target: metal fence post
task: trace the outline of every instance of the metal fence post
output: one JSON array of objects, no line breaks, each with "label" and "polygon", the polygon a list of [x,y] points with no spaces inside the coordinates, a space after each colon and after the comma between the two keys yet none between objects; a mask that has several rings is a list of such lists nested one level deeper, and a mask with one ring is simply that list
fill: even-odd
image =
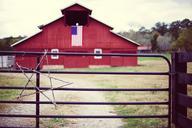
[{"label": "metal fence post", "polygon": [[[39,128],[39,121],[40,123],[39,119],[40,120],[38,116],[39,116],[40,112],[40,103],[39,105],[40,97],[39,89],[40,85],[40,73],[38,72],[36,72],[36,117],[37,115],[36,120],[36,128]],[[37,63],[36,67],[37,66],[36,70],[39,71],[40,69],[40,64],[39,66],[40,61],[40,57],[38,56],[36,61]]]},{"label": "metal fence post", "polygon": [[187,116],[187,108],[178,104],[178,100],[177,95],[178,93],[187,94],[187,85],[181,84],[178,82],[178,74],[181,73],[186,73],[187,71],[187,64],[186,62],[182,62],[178,59],[180,58],[179,55],[181,53],[172,53],[172,74],[173,72],[172,77],[172,120],[176,127],[177,128],[181,128],[178,124],[177,117],[178,119],[178,113],[183,114],[181,115]]}]

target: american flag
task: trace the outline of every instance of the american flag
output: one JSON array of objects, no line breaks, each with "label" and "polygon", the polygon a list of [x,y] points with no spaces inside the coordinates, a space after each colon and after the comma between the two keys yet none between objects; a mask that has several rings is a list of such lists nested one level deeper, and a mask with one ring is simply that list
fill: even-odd
[{"label": "american flag", "polygon": [[72,42],[72,46],[82,46],[82,34],[83,26],[72,26],[71,28]]}]

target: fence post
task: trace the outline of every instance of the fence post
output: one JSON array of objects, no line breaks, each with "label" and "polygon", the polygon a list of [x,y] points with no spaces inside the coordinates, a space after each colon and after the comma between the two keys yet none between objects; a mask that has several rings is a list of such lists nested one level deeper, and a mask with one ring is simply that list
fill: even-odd
[{"label": "fence post", "polygon": [[178,116],[179,113],[186,117],[187,115],[187,108],[178,104],[178,99],[177,94],[179,93],[183,94],[187,94],[187,85],[185,84],[180,84],[178,78],[179,80],[178,74],[181,73],[187,73],[187,63],[185,62],[180,61],[180,54],[182,53],[179,53],[175,52],[177,53],[172,53],[172,74],[173,72],[172,77],[172,122],[175,124],[176,128],[180,128],[182,127],[178,126],[178,120],[177,122]]},{"label": "fence post", "polygon": [[39,75],[40,68],[40,64],[39,66],[40,61],[40,57],[38,55],[36,62],[37,63],[36,66],[37,66],[36,69],[38,72],[36,72],[36,117],[37,115],[36,120],[36,128],[39,128],[39,120],[40,120],[38,116],[40,115],[40,103],[39,105],[40,98],[40,94],[38,88],[39,90],[40,84],[40,73]]}]

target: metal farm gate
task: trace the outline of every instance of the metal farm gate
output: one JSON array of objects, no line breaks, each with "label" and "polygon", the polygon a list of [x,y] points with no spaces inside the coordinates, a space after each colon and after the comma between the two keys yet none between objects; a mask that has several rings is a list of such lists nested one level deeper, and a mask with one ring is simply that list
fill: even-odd
[{"label": "metal farm gate", "polygon": [[[167,63],[168,67],[168,71],[164,72],[125,72],[106,72],[78,71],[52,70],[48,71],[40,69],[41,57],[45,55],[45,52],[24,52],[15,51],[11,52],[0,52],[0,56],[7,55],[13,55],[22,56],[26,55],[35,56],[37,64],[35,69],[29,70],[22,68],[22,70],[15,69],[5,70],[0,71],[2,73],[35,73],[36,77],[36,87],[10,86],[0,86],[0,90],[24,90],[22,89],[31,90],[35,90],[36,97],[35,101],[29,101],[13,100],[15,101],[7,100],[0,100],[0,104],[34,104],[36,107],[36,114],[32,115],[26,114],[12,114],[0,113],[0,118],[4,118],[6,117],[13,118],[17,117],[18,118],[36,118],[36,123],[34,127],[39,128],[40,120],[42,118],[107,118],[105,119],[112,118],[163,118],[167,119],[167,128],[171,128],[171,124],[172,120],[171,117],[177,115],[177,111],[175,108],[177,105],[175,100],[177,99],[173,99],[174,102],[172,102],[171,92],[171,83],[172,81],[175,85],[177,81],[175,77],[176,73],[175,68],[174,70],[175,72],[172,71],[172,67],[169,59],[162,55],[154,54],[110,54],[106,53],[104,54],[82,53],[66,53],[62,52],[58,53],[53,53],[47,52],[46,55],[51,56],[49,55],[72,56],[110,56],[133,57],[150,57],[161,58]],[[151,92],[149,91],[158,92],[168,92],[167,94],[168,100],[164,102],[158,102],[154,101],[148,102],[73,102],[55,101],[56,104],[73,105],[166,105],[168,108],[167,114],[163,115],[106,115],[47,115],[40,115],[40,104],[53,104],[49,101],[40,101],[40,95],[41,91],[48,90],[52,90],[69,91],[106,91],[104,92],[111,91],[125,91],[129,92],[133,91],[140,92]],[[56,74],[87,74],[110,75],[147,75],[151,76],[155,75],[162,76],[168,76],[168,82],[169,86],[166,88],[68,88],[70,87],[55,88],[41,87],[40,82],[40,77],[41,77],[40,73],[47,74],[47,73]],[[182,127],[177,128],[189,128],[192,124],[188,118],[187,121],[188,125],[182,125]],[[181,123],[177,123],[177,119],[173,118],[174,119],[174,123],[178,124],[182,123],[180,121],[187,120],[179,115],[179,122]],[[178,111],[184,112],[184,116],[186,116],[186,110],[182,107]],[[184,95],[179,95],[179,98],[185,97],[186,101],[188,99]],[[191,98],[188,104],[190,107],[192,106],[191,103]],[[173,109],[173,114],[171,114],[171,106]],[[180,99],[178,104],[182,104]],[[175,89],[174,92],[174,98],[175,98]],[[5,128],[4,126],[0,126],[0,127]],[[28,82],[30,82],[30,78],[29,80]],[[186,102],[185,106],[187,105]]]}]

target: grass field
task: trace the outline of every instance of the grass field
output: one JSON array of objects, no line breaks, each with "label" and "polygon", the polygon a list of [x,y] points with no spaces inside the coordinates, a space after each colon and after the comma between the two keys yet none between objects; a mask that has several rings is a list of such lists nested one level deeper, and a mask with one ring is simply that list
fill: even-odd
[{"label": "grass field", "polygon": [[[133,75],[129,76],[104,76],[106,77],[101,76],[95,80],[100,87],[127,88],[167,88],[168,86],[168,77],[166,76],[140,76]],[[126,102],[133,101],[131,102],[142,101],[156,102],[167,101],[168,99],[168,93],[166,92],[109,92],[105,94],[109,101],[117,102],[118,101],[122,101]],[[160,59],[154,58],[139,58],[139,66],[135,67],[130,67],[112,68],[106,69],[104,70],[111,71],[127,71],[133,72],[131,71],[138,72],[154,72],[156,71],[161,72],[168,71],[168,67],[165,62]],[[115,106],[115,108],[116,112],[120,115],[154,115],[167,114],[168,110],[166,105],[159,105],[161,106],[153,105],[146,105],[136,106],[134,105],[126,106],[120,105],[122,106]],[[167,123],[167,119],[125,119],[123,120],[125,123],[124,128],[162,128],[166,127]]]},{"label": "grass field", "polygon": [[[23,85],[25,83],[25,79],[20,77],[11,76],[11,74],[0,74],[0,82],[1,86],[2,86],[17,85],[15,86],[19,85]],[[0,99],[9,100],[14,98],[18,96],[19,92],[18,90],[0,90]]]},{"label": "grass field", "polygon": [[[148,76],[144,75],[140,76],[134,75],[129,76],[121,75],[120,76],[114,75],[65,75],[64,78],[81,79],[86,81],[95,82],[98,87],[113,88],[168,88],[168,76]],[[168,71],[168,67],[166,63],[162,59],[152,58],[139,58],[139,66],[127,67],[100,68],[90,69],[67,69],[65,70],[94,71],[107,71],[128,72],[156,72],[154,71],[163,72]],[[108,101],[116,102],[120,101],[121,102],[125,102],[134,101],[132,102],[141,101],[155,101],[153,102],[159,101],[159,102],[168,100],[168,92],[106,92],[105,95]],[[136,106],[132,105],[127,106],[125,105],[118,105],[120,106],[115,106],[115,110],[118,115],[150,115],[167,114],[168,110],[166,105],[159,105],[161,106],[153,105]],[[123,128],[165,128],[167,124],[167,119],[124,119],[124,124]],[[18,77],[0,74],[0,82],[2,86],[11,85],[23,85],[26,81],[24,77]],[[0,99],[10,99],[18,95],[18,92],[14,91],[0,91]],[[192,65],[191,62],[188,66],[188,72],[192,74]],[[61,123],[61,121],[55,119],[50,122],[57,123]],[[189,95],[192,95],[192,89],[189,87]],[[190,116],[192,111],[188,110]],[[170,58],[170,55],[165,55],[169,58]]]},{"label": "grass field", "polygon": [[[65,78],[80,79],[87,81],[90,81],[97,84],[98,87],[103,88],[103,87],[108,88],[167,88],[168,86],[168,76],[149,76],[141,75],[143,76],[131,75],[118,75],[120,76],[114,75],[75,75],[67,76],[66,74]],[[111,68],[109,67],[104,68],[82,69],[67,69],[65,70],[91,71],[96,71],[119,72],[164,72],[168,71],[168,67],[166,63],[166,62],[161,59],[157,58],[139,58],[139,66],[127,67],[115,67]],[[139,101],[143,101],[160,102],[167,101],[168,99],[168,92],[108,92],[104,94],[108,100],[108,101],[117,102],[127,102],[131,101],[134,102]],[[166,105],[156,106],[158,105],[146,105],[142,106],[128,105],[129,106],[124,105],[121,105],[117,106],[113,106],[116,108],[114,108],[118,115],[154,115],[167,114],[168,110]],[[125,123],[123,128],[162,128],[166,127],[167,123],[167,119],[123,119],[124,123]]]}]

